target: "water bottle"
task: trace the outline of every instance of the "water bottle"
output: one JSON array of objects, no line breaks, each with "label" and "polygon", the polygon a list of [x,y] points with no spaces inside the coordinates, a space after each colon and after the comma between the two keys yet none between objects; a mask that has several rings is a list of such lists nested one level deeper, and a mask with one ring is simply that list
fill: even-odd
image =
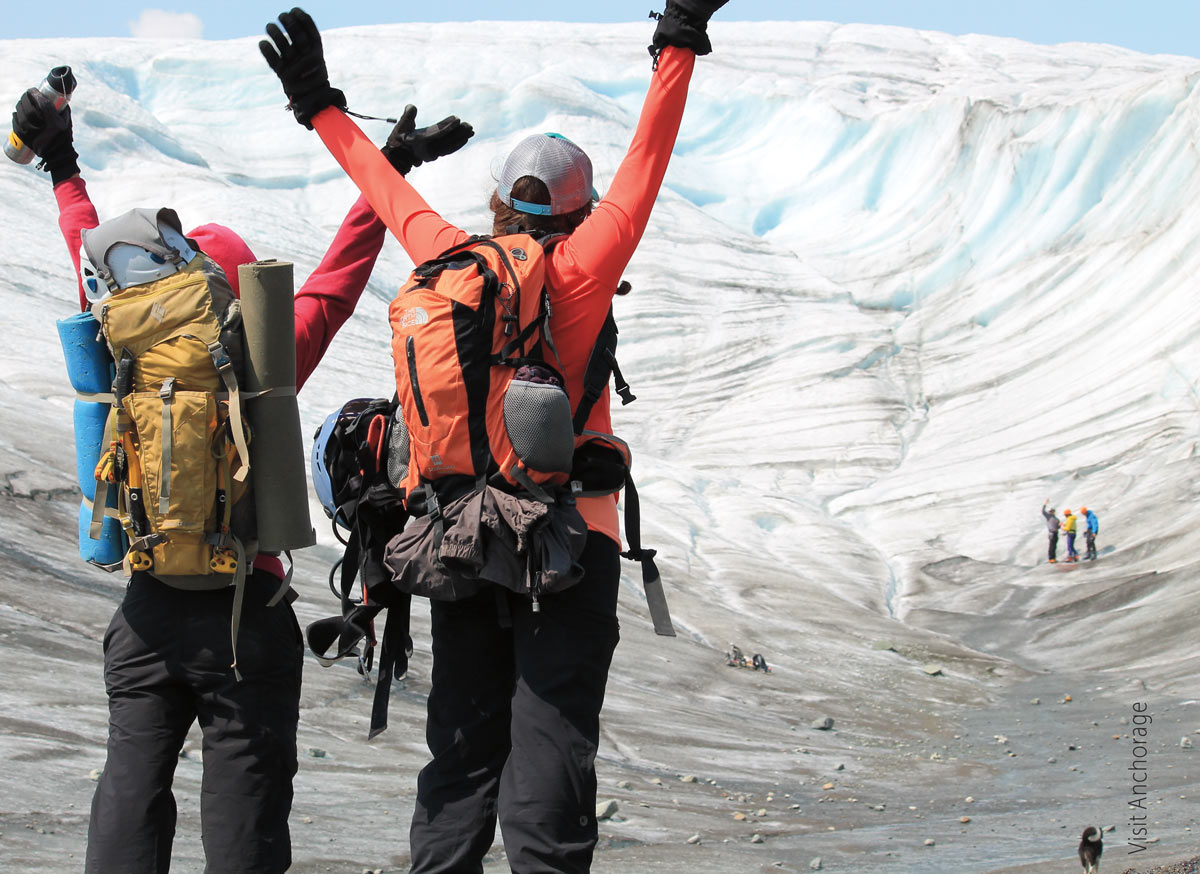
[{"label": "water bottle", "polygon": [[[68,65],[54,67],[47,75],[38,88],[48,107],[57,112],[62,112],[69,103],[77,81]],[[13,161],[22,164],[29,164],[34,156],[33,150],[19,138],[15,132],[10,131],[4,146],[4,154]]]}]

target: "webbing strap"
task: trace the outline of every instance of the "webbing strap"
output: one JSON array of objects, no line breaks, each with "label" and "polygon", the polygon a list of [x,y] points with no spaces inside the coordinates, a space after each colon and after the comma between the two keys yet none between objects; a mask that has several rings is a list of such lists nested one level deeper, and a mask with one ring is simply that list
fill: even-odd
[{"label": "webbing strap", "polygon": [[[239,390],[239,395],[243,401],[247,401],[263,397],[288,397],[297,395],[297,386],[293,386],[271,387],[254,392],[243,390]],[[222,399],[228,398],[228,394],[224,393],[216,395]]]},{"label": "webbing strap", "polygon": [[[81,499],[82,503],[88,508],[92,515],[93,525],[98,515],[101,519],[106,518],[120,519],[120,515],[116,508],[107,506],[107,491],[112,485],[106,482],[102,484],[105,486],[104,502],[100,503],[88,499],[85,495]],[[92,536],[89,530],[89,536],[93,539],[99,539],[99,536]],[[97,514],[97,507],[101,509]]]},{"label": "webbing strap", "polygon": [[643,585],[655,633],[662,636],[676,636],[667,605],[660,575],[653,559],[656,554],[655,550],[642,548],[640,538],[640,505],[636,489],[631,476],[627,471],[625,482],[625,532],[630,548],[620,554],[625,558],[639,562],[642,567]]},{"label": "webbing strap", "polygon": [[626,400],[630,388],[620,376],[616,363],[615,353],[617,342],[618,330],[611,306],[588,359],[583,380],[583,394],[573,416],[573,427],[576,434],[581,434],[595,405],[602,395],[612,375],[617,374],[617,387],[624,405],[633,399],[631,394]]},{"label": "webbing strap", "polygon": [[250,458],[245,438],[241,407],[242,399],[231,360],[220,342],[214,342],[207,348],[229,396],[229,411],[230,431],[242,465],[233,477],[240,482],[244,481],[250,468]]},{"label": "webbing strap", "polygon": [[566,371],[553,339],[551,331],[551,316],[552,312],[548,292],[544,288],[543,292],[544,310],[541,316],[543,328],[543,340],[545,344],[549,349],[559,373],[565,373]]},{"label": "webbing strap", "polygon": [[91,519],[89,527],[89,539],[96,540],[101,539],[103,521],[105,516],[111,516],[115,518],[120,518],[116,510],[107,508],[108,497],[111,484],[106,480],[97,480],[95,499],[89,503],[86,497],[82,499],[91,508]]},{"label": "webbing strap", "polygon": [[235,572],[233,605],[231,619],[231,648],[233,659],[231,666],[233,668],[236,681],[241,682],[242,678],[237,662],[237,646],[239,630],[245,591],[246,575],[245,561],[246,557],[242,543],[236,538],[232,538],[237,558],[237,567]]},{"label": "webbing strap", "polygon": [[162,403],[162,421],[161,442],[159,514],[165,517],[169,512],[171,484],[172,438],[172,406],[174,391],[175,377],[168,377],[163,383],[159,393]]},{"label": "webbing strap", "polygon": [[76,394],[77,399],[85,402],[100,403],[110,405],[115,403],[115,394],[111,392],[100,392],[96,393],[77,391]]},{"label": "webbing strap", "polygon": [[432,520],[434,553],[440,561],[440,547],[443,540],[445,528],[444,519],[436,492],[431,482],[426,484],[422,487],[425,491],[425,497],[426,515]]},{"label": "webbing strap", "polygon": [[392,681],[396,675],[403,676],[407,672],[408,660],[412,652],[412,644],[409,632],[410,622],[411,595],[404,595],[400,602],[389,607],[381,642],[377,677],[368,736],[368,741],[387,729],[387,713]]},{"label": "webbing strap", "polygon": [[519,463],[514,463],[509,469],[508,474],[537,500],[542,503],[552,505],[556,503],[555,499],[543,488],[531,478]]},{"label": "webbing strap", "polygon": [[508,361],[511,357],[534,333],[538,328],[544,316],[541,313],[528,324],[522,328],[514,338],[502,348],[496,359],[495,363],[500,363]]},{"label": "webbing strap", "polygon": [[289,550],[283,550],[288,560],[289,566],[278,588],[267,604],[268,607],[274,607],[282,600],[289,589],[294,570],[294,561]]}]

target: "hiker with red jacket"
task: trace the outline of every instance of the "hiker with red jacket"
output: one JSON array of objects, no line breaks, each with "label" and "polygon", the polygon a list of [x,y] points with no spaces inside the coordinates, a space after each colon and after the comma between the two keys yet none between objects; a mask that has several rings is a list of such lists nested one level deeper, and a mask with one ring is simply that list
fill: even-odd
[{"label": "hiker with red jacket", "polygon": [[[614,496],[578,499],[589,532],[580,561],[586,572],[581,583],[541,597],[538,603],[493,586],[458,601],[431,600],[433,664],[426,737],[433,758],[420,773],[410,837],[413,873],[480,871],[499,821],[509,864],[513,872],[588,872],[597,840],[595,759],[599,738],[599,720],[610,663],[619,636],[616,612],[621,537]],[[677,136],[696,55],[710,52],[707,21],[727,0],[668,0],[653,37],[654,71],[633,141],[603,201],[595,202],[590,161],[580,147],[556,135],[536,135],[521,142],[507,159],[491,203],[493,235],[511,231],[568,233],[546,257],[546,281],[552,307],[550,326],[573,408],[579,405],[587,362],[625,269],[645,229]],[[345,95],[330,86],[318,30],[304,11],[294,8],[266,27],[271,40],[259,46],[281,81],[297,120],[317,133],[418,265],[467,240],[469,234],[441,218],[404,179],[391,172],[346,112]],[[588,430],[611,434],[607,387],[586,422]]]},{"label": "hiker with red jacket", "polygon": [[[91,874],[168,872],[177,816],[171,785],[180,750],[192,723],[199,720],[203,733],[203,776],[200,805],[206,871],[280,873],[292,864],[288,821],[297,766],[296,739],[304,644],[289,600],[267,605],[285,577],[278,556],[259,555],[248,578],[238,634],[237,664],[243,679],[234,676],[230,627],[233,587],[192,592],[166,585],[149,572],[135,571],[104,637],[104,670],[110,717],[107,759],[92,802],[85,870]],[[298,389],[313,371],[337,331],[352,314],[384,243],[385,227],[361,196],[348,213],[325,257],[294,298]],[[38,154],[52,179],[61,229],[79,277],[79,307],[89,309],[81,267],[81,232],[99,224],[79,170],[69,111],[49,112],[34,90],[21,97],[13,116],[13,131]],[[415,107],[408,107],[380,156],[393,174],[459,149],[473,132],[454,116],[426,129],[414,130]],[[229,228],[209,223],[191,230],[188,241],[216,262],[237,294],[239,265],[257,260],[245,242]]]}]

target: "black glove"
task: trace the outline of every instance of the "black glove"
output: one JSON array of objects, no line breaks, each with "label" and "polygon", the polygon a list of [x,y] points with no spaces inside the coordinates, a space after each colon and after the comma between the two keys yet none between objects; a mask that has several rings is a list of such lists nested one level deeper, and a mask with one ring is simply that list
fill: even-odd
[{"label": "black glove", "polygon": [[42,160],[38,167],[51,173],[52,182],[56,184],[79,173],[78,155],[73,145],[72,124],[70,107],[66,106],[60,111],[55,111],[47,98],[36,89],[29,89],[18,102],[12,117],[12,131]]},{"label": "black glove", "polygon": [[472,126],[462,121],[456,116],[450,116],[433,125],[415,130],[416,107],[409,104],[394,127],[381,151],[400,174],[405,175],[414,167],[452,153],[461,148],[474,133]]},{"label": "black glove", "polygon": [[706,32],[707,24],[714,12],[729,0],[667,0],[664,12],[658,16],[658,24],[649,51],[656,61],[663,48],[669,45],[691,49],[698,55],[710,54],[712,48]]},{"label": "black glove", "polygon": [[278,18],[286,33],[273,22],[266,25],[266,32],[272,41],[260,40],[259,47],[268,64],[279,78],[297,121],[312,130],[312,117],[331,105],[346,110],[346,102],[343,92],[330,86],[323,52],[321,36],[311,17],[299,7],[279,14]]}]

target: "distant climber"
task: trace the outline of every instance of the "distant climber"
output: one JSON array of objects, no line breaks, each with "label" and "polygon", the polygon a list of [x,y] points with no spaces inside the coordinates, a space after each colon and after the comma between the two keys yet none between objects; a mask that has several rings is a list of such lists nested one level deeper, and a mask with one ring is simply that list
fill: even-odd
[{"label": "distant climber", "polygon": [[772,672],[764,657],[759,653],[755,653],[750,657],[746,657],[740,648],[736,644],[730,643],[730,649],[725,653],[727,666],[756,670],[760,670],[767,673]]},{"label": "distant climber", "polygon": [[1095,543],[1098,532],[1098,519],[1095,513],[1085,506],[1081,506],[1080,511],[1084,518],[1086,523],[1085,535],[1086,543],[1086,547],[1085,560],[1094,560],[1098,557]]},{"label": "distant climber", "polygon": [[1075,547],[1075,542],[1077,527],[1077,517],[1073,515],[1069,508],[1064,510],[1064,516],[1062,524],[1062,529],[1066,533],[1068,554],[1066,560],[1070,562],[1077,562],[1079,559],[1078,553]]},{"label": "distant climber", "polygon": [[1048,555],[1048,561],[1051,563],[1057,563],[1056,553],[1060,526],[1059,520],[1055,514],[1055,508],[1049,505],[1049,498],[1043,503],[1042,514],[1046,521],[1049,536]]},{"label": "distant climber", "polygon": [[740,648],[735,644],[731,642],[730,647],[726,654],[726,662],[728,666],[733,666],[738,667],[745,666],[746,660]]}]

